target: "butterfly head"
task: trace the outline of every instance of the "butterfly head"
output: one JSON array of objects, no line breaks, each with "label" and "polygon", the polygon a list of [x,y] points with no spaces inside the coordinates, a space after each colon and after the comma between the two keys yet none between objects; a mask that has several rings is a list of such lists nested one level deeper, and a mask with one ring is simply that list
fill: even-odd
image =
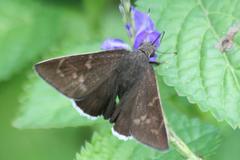
[{"label": "butterfly head", "polygon": [[160,35],[159,33],[155,39],[152,40],[154,41],[146,42],[142,43],[138,49],[144,53],[149,59],[150,64],[151,63],[153,63],[160,64],[156,61],[156,57],[157,57],[155,53],[160,44],[163,37],[165,33],[166,32],[162,32]]},{"label": "butterfly head", "polygon": [[146,42],[148,43],[143,43],[139,48],[140,52],[141,51],[149,58],[153,56],[154,56],[156,49],[156,48],[153,44]]},{"label": "butterfly head", "polygon": [[[164,31],[162,35],[162,37],[160,33],[156,38],[155,38],[153,42],[146,42],[141,45],[140,44],[139,50],[143,52],[146,56],[150,58],[151,57],[153,57],[157,48],[156,43],[159,41],[159,44],[161,40],[164,34]],[[161,37],[161,39],[159,38]],[[160,41],[158,40],[160,39]]]}]

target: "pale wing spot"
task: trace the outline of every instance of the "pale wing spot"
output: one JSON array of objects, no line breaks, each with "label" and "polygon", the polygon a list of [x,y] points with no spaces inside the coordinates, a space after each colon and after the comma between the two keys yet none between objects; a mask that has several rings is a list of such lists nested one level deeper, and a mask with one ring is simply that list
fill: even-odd
[{"label": "pale wing spot", "polygon": [[57,70],[57,75],[58,73],[60,77],[64,77],[65,75],[59,70]]},{"label": "pale wing spot", "polygon": [[147,117],[147,115],[144,115],[140,117],[141,121],[144,121]]},{"label": "pale wing spot", "polygon": [[148,103],[148,106],[152,107],[159,98],[158,97],[154,97],[151,102]]},{"label": "pale wing spot", "polygon": [[134,119],[134,121],[133,122],[137,125],[139,125],[141,120],[139,119]]},{"label": "pale wing spot", "polygon": [[92,64],[92,55],[90,55],[86,63],[84,65],[88,68],[86,69],[91,69],[92,67],[91,62]]},{"label": "pale wing spot", "polygon": [[85,80],[83,75],[80,75],[78,79],[79,83],[82,84]]},{"label": "pale wing spot", "polygon": [[76,79],[78,77],[77,73],[74,72],[72,75],[73,79]]},{"label": "pale wing spot", "polygon": [[63,60],[62,58],[58,64],[56,71],[57,75],[58,73],[60,77],[64,77],[65,76],[63,72],[62,72],[60,68],[65,60],[64,57]]},{"label": "pale wing spot", "polygon": [[91,69],[92,67],[90,62],[86,62],[85,65],[87,68],[87,69]]},{"label": "pale wing spot", "polygon": [[151,131],[151,133],[155,134],[153,135],[158,135],[159,134],[158,130],[154,129],[149,130]]},{"label": "pale wing spot", "polygon": [[84,92],[87,91],[87,88],[85,84],[84,83],[85,79],[83,75],[80,75],[78,79],[79,85],[80,90]]},{"label": "pale wing spot", "polygon": [[145,122],[147,123],[145,124],[150,124],[151,122],[150,118],[149,120],[148,118]]},{"label": "pale wing spot", "polygon": [[62,90],[66,90],[71,89],[72,94],[73,94],[77,91],[79,90],[83,92],[86,92],[87,90],[86,84],[85,86],[82,82],[81,85],[78,80],[74,81],[73,81]]},{"label": "pale wing spot", "polygon": [[93,59],[93,56],[91,54],[89,57],[89,60]]},{"label": "pale wing spot", "polygon": [[87,89],[86,85],[82,84],[80,86],[80,90],[84,91],[83,92],[87,91]]},{"label": "pale wing spot", "polygon": [[138,102],[137,107],[139,110],[141,108],[142,104],[140,100],[139,100],[142,94],[142,91],[139,91],[136,98],[136,102]]}]

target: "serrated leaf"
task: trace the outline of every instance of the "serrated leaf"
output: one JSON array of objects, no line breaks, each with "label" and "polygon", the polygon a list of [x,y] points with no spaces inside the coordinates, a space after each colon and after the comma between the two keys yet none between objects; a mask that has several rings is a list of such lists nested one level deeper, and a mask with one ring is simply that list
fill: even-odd
[{"label": "serrated leaf", "polygon": [[[211,156],[214,155],[215,151],[219,145],[220,141],[220,136],[218,131],[215,127],[201,123],[199,120],[195,119],[190,120],[187,118],[183,116],[179,116],[179,114],[175,115],[170,115],[172,116],[167,118],[170,120],[170,126],[173,126],[175,132],[176,132],[178,136],[182,138],[185,143],[190,147],[193,153],[200,157],[204,159],[210,159]],[[154,159],[159,160],[165,159],[167,160],[171,159],[172,160],[176,159],[177,160],[185,160],[186,158],[179,154],[174,146],[172,146],[172,147],[167,154],[162,154],[156,158]],[[177,121],[181,121],[179,122],[177,124]]]},{"label": "serrated leaf", "polygon": [[177,52],[177,55],[171,54],[161,54],[161,60],[163,63],[159,68],[158,73],[164,77],[164,81],[170,86],[174,86],[179,95],[186,96],[191,103],[197,103],[201,110],[211,112],[217,120],[226,120],[233,128],[240,127],[240,110],[239,106],[240,102],[240,54],[239,45],[240,41],[239,36],[235,38],[233,48],[229,51],[222,54],[216,46],[220,40],[227,32],[229,28],[239,22],[240,18],[239,9],[240,11],[240,5],[237,0],[235,1],[224,0],[220,1],[214,0],[184,0],[180,1],[176,0],[152,0],[151,2],[147,1],[138,1],[138,5],[143,11],[151,8],[151,15],[156,23],[157,27],[160,31],[166,31],[164,39],[161,45],[161,50],[168,52]]},{"label": "serrated leaf", "polygon": [[148,148],[137,143],[133,140],[126,141],[126,142],[118,140],[117,138],[112,135],[110,127],[108,126],[104,131],[103,129],[100,133],[96,132],[95,132],[90,143],[87,142],[84,148],[83,147],[80,153],[76,155],[76,160],[90,160],[88,159],[95,160],[120,160],[118,159],[125,160],[130,160],[128,159],[135,160],[142,160],[150,158],[148,157],[153,157],[155,151]]},{"label": "serrated leaf", "polygon": [[[150,148],[143,145],[139,143],[134,140],[124,141],[119,140],[110,133],[110,127],[106,127],[101,133],[95,132],[93,137],[90,143],[86,143],[85,147],[81,151],[76,157],[76,160],[89,160],[87,159],[96,160],[103,160],[101,159],[110,160],[130,160],[146,160],[144,159],[153,160],[183,160],[187,157],[184,157],[177,152],[175,147],[171,145],[169,151],[161,152]],[[179,113],[177,115],[173,114],[169,118],[171,126],[175,129],[176,133],[184,140],[197,155],[206,159],[213,154],[217,147],[218,147],[219,141],[218,129],[212,126],[201,123],[198,119],[189,119]]]},{"label": "serrated leaf", "polygon": [[33,3],[29,2],[27,3],[23,3],[15,1],[1,1],[0,4],[0,53],[0,70],[1,68],[0,76],[0,80],[6,80],[15,73],[26,66],[30,62],[31,62],[35,59],[53,43],[57,35],[57,30],[59,18],[55,12],[53,8],[44,7],[37,3]]}]

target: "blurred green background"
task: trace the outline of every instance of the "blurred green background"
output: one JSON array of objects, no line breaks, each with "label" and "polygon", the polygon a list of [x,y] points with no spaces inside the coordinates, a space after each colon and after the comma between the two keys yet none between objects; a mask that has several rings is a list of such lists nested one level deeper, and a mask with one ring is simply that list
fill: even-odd
[{"label": "blurred green background", "polygon": [[[91,128],[86,127],[55,129],[30,129],[22,130],[12,127],[12,123],[19,110],[20,100],[29,75],[32,71],[33,64],[42,59],[58,52],[66,52],[82,46],[83,45],[93,46],[93,50],[96,50],[104,39],[108,37],[117,37],[127,40],[127,36],[123,26],[118,8],[119,0],[14,0],[10,1],[4,0],[0,0],[0,98],[1,102],[0,107],[0,160],[65,160],[74,159],[76,153],[79,152],[81,147],[85,141],[90,139],[92,134]],[[240,159],[240,130],[233,130],[229,127],[224,127],[223,131],[223,139],[216,155],[211,159],[220,160],[236,160]],[[199,112],[196,107],[188,111],[184,111],[189,114]]]}]

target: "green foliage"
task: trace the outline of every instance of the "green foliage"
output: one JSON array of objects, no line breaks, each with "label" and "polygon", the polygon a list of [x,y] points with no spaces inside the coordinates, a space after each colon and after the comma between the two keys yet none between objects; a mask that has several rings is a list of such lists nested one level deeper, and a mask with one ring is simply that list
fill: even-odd
[{"label": "green foliage", "polygon": [[[80,153],[76,155],[76,160],[103,160],[129,160],[127,159],[135,160],[146,160],[144,159],[153,160],[184,160],[184,158],[177,152],[175,146],[170,146],[170,151],[160,152],[150,148],[138,143],[134,140],[124,141],[119,140],[111,134],[111,130],[109,126],[107,126],[99,132],[95,132],[92,139],[90,143],[86,143],[85,147],[83,147]],[[176,113],[168,117],[171,125],[179,136],[197,153],[201,157],[208,158],[208,156],[213,154],[217,147],[219,143],[219,131],[215,127],[201,123],[198,119],[191,119],[187,118],[180,113]]]},{"label": "green foliage", "polygon": [[118,159],[125,160],[129,159],[134,160],[141,160],[153,157],[155,151],[148,148],[140,144],[135,142],[134,140],[124,141],[119,140],[111,134],[111,129],[108,124],[107,127],[99,132],[95,132],[90,143],[87,142],[79,154],[76,155],[76,160],[90,160],[88,159],[95,160],[120,160]]},{"label": "green foliage", "polygon": [[[221,53],[215,46],[233,24],[237,23],[240,16],[238,12],[240,5],[227,0],[219,1],[195,0],[158,0],[146,1],[137,1],[137,6],[143,11],[151,10],[151,15],[159,30],[167,32],[161,45],[161,50],[165,52],[177,52],[177,54],[161,54],[160,59],[163,64],[155,68],[159,81],[162,101],[167,120],[178,136],[184,140],[195,154],[208,160],[212,156],[219,144],[219,129],[196,118],[200,114],[195,109],[198,104],[202,111],[209,111],[219,120],[226,120],[234,129],[240,125],[240,111],[238,106],[240,98],[239,46],[239,37],[236,37],[234,47],[225,53]],[[1,53],[0,66],[0,81],[7,79],[26,66],[32,68],[33,62],[40,57],[48,58],[63,55],[80,53],[99,50],[101,42],[106,38],[115,37],[127,40],[127,34],[121,21],[120,14],[110,13],[101,13],[108,1],[97,2],[96,7],[91,7],[92,3],[86,0],[82,2],[86,7],[84,11],[80,11],[73,7],[62,7],[51,5],[44,5],[44,1],[33,3],[34,0],[25,0],[23,4],[17,1],[8,2],[2,1],[0,7],[0,49]],[[91,142],[87,142],[80,153],[76,155],[76,160],[121,159],[150,159],[154,160],[167,159],[175,160],[184,159],[177,151],[176,147],[172,145],[169,151],[161,152],[151,149],[133,140],[125,142],[119,140],[111,134],[110,125],[101,119],[92,121],[80,116],[71,106],[71,102],[48,85],[31,71],[21,97],[21,109],[19,115],[13,124],[18,128],[55,128],[83,126],[91,126],[94,132]],[[162,84],[161,76],[167,85],[175,87],[176,91]],[[87,16],[84,12],[92,12]],[[178,95],[187,97],[188,101],[183,97],[179,97]],[[99,129],[94,124],[98,124]]]},{"label": "green foliage", "polygon": [[[214,154],[220,142],[220,138],[218,129],[210,125],[202,124],[199,120],[195,119],[190,119],[180,115],[181,114],[176,114],[175,116],[174,114],[167,118],[170,120],[170,126],[174,126],[173,127],[178,136],[183,139],[183,140],[191,149],[196,155],[203,158],[203,159],[207,159]],[[183,160],[187,157],[183,157],[176,151],[179,150],[175,147],[172,147],[167,154],[162,154],[156,158],[154,159],[159,160],[163,159],[170,160],[168,159],[174,160],[178,160],[182,159]]]},{"label": "green foliage", "polygon": [[29,82],[29,86],[25,86],[25,90],[31,90],[30,94],[27,94],[21,99],[22,105],[20,116],[14,121],[13,125],[18,128],[57,128],[75,126],[85,126],[89,125],[96,124],[102,120],[98,120],[98,122],[94,122],[83,117],[79,115],[79,114],[71,105],[71,101],[62,95],[61,95],[55,90],[49,86],[44,83],[39,77],[33,77]]},{"label": "green foliage", "polygon": [[174,86],[180,96],[186,96],[191,103],[197,103],[202,111],[210,111],[217,120],[226,120],[233,128],[240,127],[240,110],[239,106],[240,98],[240,60],[239,45],[240,41],[239,37],[235,37],[234,45],[232,49],[226,52],[222,53],[217,49],[216,45],[227,32],[229,28],[239,22],[240,18],[239,9],[240,11],[240,5],[237,1],[221,0],[223,1],[211,0],[184,0],[180,1],[176,0],[162,0],[160,4],[158,0],[152,0],[150,4],[149,1],[138,1],[138,6],[144,11],[151,7],[151,15],[157,24],[158,29],[166,32],[161,48],[165,52],[177,52],[177,54],[161,54],[161,60],[163,63],[157,72],[164,77],[165,83],[171,86]]},{"label": "green foliage", "polygon": [[9,79],[10,77],[35,59],[41,54],[48,49],[50,45],[54,44],[57,37],[59,17],[58,16],[53,8],[43,7],[37,3],[25,3],[13,1],[1,1],[0,4],[0,53],[1,51],[0,66],[1,71],[0,74],[0,81]]}]

